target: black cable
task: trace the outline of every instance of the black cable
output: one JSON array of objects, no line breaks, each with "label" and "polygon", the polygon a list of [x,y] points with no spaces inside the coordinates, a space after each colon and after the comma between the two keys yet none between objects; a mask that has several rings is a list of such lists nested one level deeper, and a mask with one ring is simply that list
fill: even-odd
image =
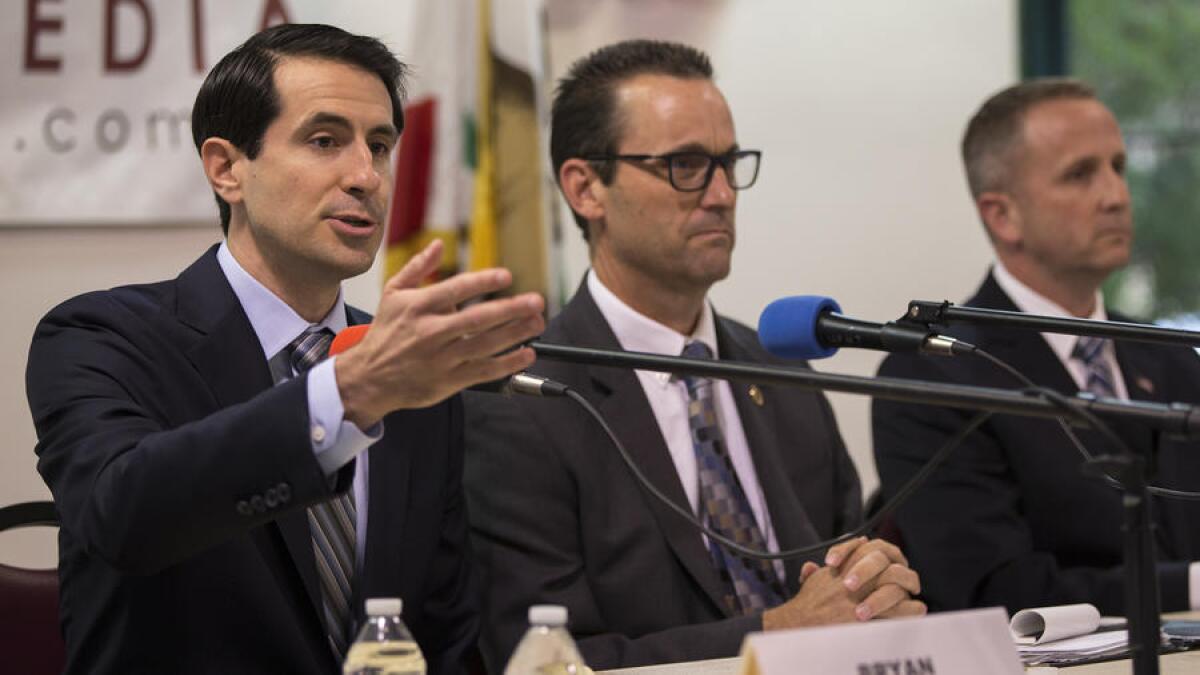
[{"label": "black cable", "polygon": [[[996,366],[1011,376],[1027,388],[1030,392],[1041,396],[1070,414],[1079,416],[1091,427],[1104,435],[1106,439],[1124,453],[1131,456],[1137,455],[1106,423],[1089,411],[1070,406],[1068,398],[1055,390],[1039,386],[1022,373],[1001,359],[978,347],[974,347],[971,352]],[[1178,490],[1150,485],[1147,489],[1149,493],[1163,497],[1191,501],[1200,501],[1200,492]],[[1067,422],[1062,418],[1056,418],[1060,427],[1076,449],[1089,462],[1095,462],[1095,456],[1090,453]],[[1122,484],[1106,472],[1103,476],[1104,482],[1114,489],[1123,489]]]},{"label": "black cable", "polygon": [[952,438],[948,440],[914,476],[874,515],[852,530],[836,537],[803,547],[782,551],[775,553],[748,548],[711,529],[694,515],[689,508],[677,504],[664,494],[644,475],[620,440],[603,417],[585,397],[568,387],[564,393],[582,407],[599,424],[615,447],[623,461],[644,489],[698,530],[727,548],[749,558],[760,560],[770,560],[809,557],[832,546],[865,534],[875,528],[882,520],[899,506],[967,436],[991,416],[991,412],[980,412]]}]

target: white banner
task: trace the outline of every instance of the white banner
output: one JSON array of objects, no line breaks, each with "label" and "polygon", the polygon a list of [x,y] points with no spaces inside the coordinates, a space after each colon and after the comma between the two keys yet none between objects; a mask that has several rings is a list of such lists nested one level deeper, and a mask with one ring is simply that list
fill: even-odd
[{"label": "white banner", "polygon": [[416,0],[356,0],[352,3],[323,0],[5,0],[0,3],[0,93],[0,225],[159,224],[217,222],[216,205],[205,181],[191,135],[189,116],[194,97],[208,70],[228,51],[265,26],[286,22],[320,22],[379,38],[402,57],[414,30],[411,19]]}]

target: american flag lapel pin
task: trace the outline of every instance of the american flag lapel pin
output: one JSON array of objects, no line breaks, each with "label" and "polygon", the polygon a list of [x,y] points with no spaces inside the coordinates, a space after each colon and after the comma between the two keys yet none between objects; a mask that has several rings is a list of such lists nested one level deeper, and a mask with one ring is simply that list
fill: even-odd
[{"label": "american flag lapel pin", "polygon": [[1154,394],[1154,384],[1147,376],[1137,376],[1135,379],[1135,383],[1137,387],[1149,394]]}]

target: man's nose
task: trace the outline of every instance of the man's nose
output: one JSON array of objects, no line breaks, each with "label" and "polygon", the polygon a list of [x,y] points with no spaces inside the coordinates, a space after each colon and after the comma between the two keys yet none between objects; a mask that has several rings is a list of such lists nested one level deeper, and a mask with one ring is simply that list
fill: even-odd
[{"label": "man's nose", "polygon": [[382,178],[379,164],[381,160],[366,143],[360,145],[356,144],[352,150],[348,151],[347,164],[342,182],[343,188],[346,192],[354,194],[370,194],[378,190],[382,183]]},{"label": "man's nose", "polygon": [[714,167],[714,172],[708,185],[703,193],[701,205],[708,208],[731,207],[735,202],[736,192],[732,186],[730,178],[724,165],[718,164]]},{"label": "man's nose", "polygon": [[1128,209],[1131,200],[1127,180],[1124,173],[1111,169],[1106,172],[1106,179],[1103,189],[1101,207],[1107,211]]}]

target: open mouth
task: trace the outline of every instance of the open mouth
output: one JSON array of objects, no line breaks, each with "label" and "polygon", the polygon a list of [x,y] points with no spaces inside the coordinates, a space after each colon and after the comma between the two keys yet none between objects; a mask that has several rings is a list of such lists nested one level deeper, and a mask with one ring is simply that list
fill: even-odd
[{"label": "open mouth", "polygon": [[337,215],[332,218],[355,228],[369,228],[375,226],[375,221],[371,219],[350,215]]}]

